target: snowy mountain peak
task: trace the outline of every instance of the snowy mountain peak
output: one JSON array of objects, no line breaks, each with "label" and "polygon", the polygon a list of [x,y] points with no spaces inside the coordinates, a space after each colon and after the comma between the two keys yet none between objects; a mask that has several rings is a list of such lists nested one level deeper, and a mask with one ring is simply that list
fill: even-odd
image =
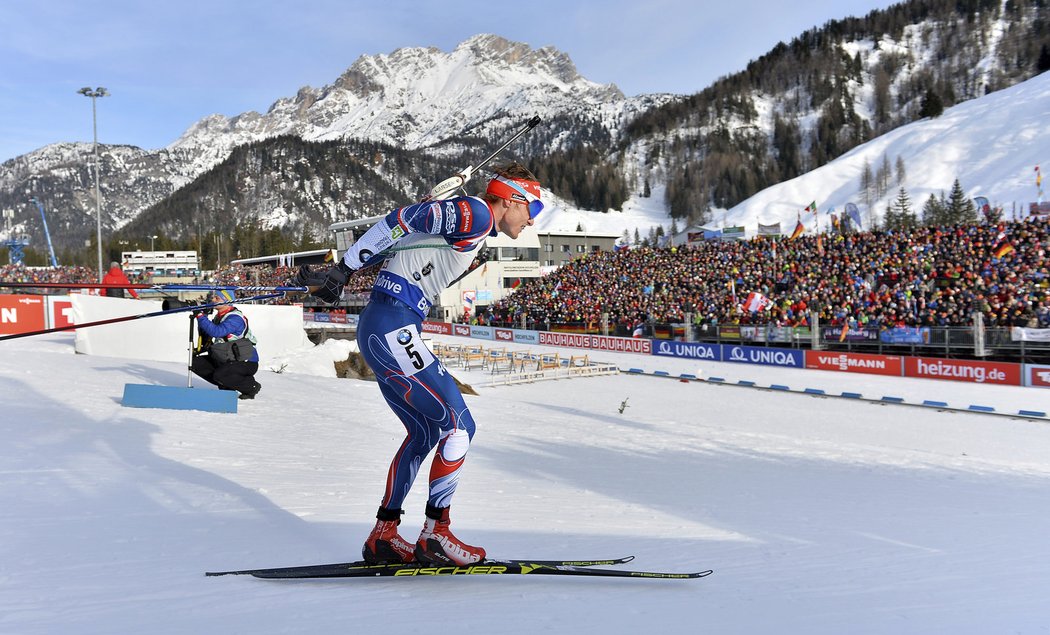
[{"label": "snowy mountain peak", "polygon": [[319,89],[303,86],[295,96],[277,100],[264,116],[251,111],[231,118],[216,114],[205,118],[190,127],[170,148],[189,150],[211,165],[223,159],[234,146],[282,134],[294,134],[308,140],[366,138],[411,148],[423,147],[462,133],[478,122],[497,117],[570,112],[614,102],[623,104],[625,97],[615,85],[602,85],[582,78],[568,55],[552,47],[535,48],[488,33],[471,37],[447,53],[432,47],[407,47],[388,54],[361,56],[334,83]]}]

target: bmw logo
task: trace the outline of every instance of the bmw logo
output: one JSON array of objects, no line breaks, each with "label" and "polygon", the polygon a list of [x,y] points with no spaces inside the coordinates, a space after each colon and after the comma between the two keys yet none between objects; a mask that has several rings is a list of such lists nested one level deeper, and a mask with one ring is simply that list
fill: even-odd
[{"label": "bmw logo", "polygon": [[412,341],[412,333],[407,329],[403,329],[398,332],[397,337],[398,344],[405,345]]}]

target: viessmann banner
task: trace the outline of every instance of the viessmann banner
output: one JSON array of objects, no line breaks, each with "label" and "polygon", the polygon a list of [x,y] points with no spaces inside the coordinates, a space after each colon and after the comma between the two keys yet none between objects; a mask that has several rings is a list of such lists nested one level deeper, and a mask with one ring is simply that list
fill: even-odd
[{"label": "viessmann banner", "polygon": [[46,317],[44,296],[34,295],[6,295],[0,295],[0,334],[13,334],[31,332],[46,328]]},{"label": "viessmann banner", "polygon": [[902,358],[898,356],[841,352],[819,351],[807,351],[805,357],[805,368],[822,370],[893,376],[901,376],[903,372]]}]

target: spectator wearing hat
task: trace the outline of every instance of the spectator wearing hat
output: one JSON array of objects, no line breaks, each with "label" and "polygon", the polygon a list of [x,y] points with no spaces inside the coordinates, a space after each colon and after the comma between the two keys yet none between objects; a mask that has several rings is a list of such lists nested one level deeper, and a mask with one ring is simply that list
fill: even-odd
[{"label": "spectator wearing hat", "polygon": [[[102,279],[102,284],[119,285],[131,285],[130,281],[126,275],[122,270],[119,262],[112,261],[109,270]],[[125,298],[125,289],[133,298],[138,299],[138,294],[133,288],[114,288],[105,288],[105,295],[110,297]]]},{"label": "spectator wearing hat", "polygon": [[246,316],[232,304],[235,296],[230,291],[211,291],[206,298],[206,304],[218,304],[215,317],[209,319],[210,309],[193,312],[201,338],[194,352],[191,370],[200,377],[224,390],[235,390],[241,393],[239,399],[254,399],[261,389],[261,385],[254,379],[259,367],[259,356],[255,347],[257,340],[250,330]]}]

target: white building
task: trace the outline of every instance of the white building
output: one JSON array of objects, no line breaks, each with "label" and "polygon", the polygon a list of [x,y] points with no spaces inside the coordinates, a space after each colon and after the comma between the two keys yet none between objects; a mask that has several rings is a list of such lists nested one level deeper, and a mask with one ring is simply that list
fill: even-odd
[{"label": "white building", "polygon": [[171,277],[196,276],[200,274],[199,258],[196,251],[126,251],[121,253],[121,265],[125,273],[141,274],[149,271],[155,276],[167,276]]}]

